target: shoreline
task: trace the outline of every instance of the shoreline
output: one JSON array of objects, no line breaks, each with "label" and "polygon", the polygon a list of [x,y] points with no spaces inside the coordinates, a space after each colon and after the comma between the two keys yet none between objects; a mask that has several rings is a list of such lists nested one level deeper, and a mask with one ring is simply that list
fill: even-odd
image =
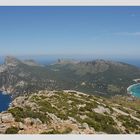
[{"label": "shoreline", "polygon": [[0,90],[1,94],[5,95],[9,95],[9,93],[8,92],[4,90]]},{"label": "shoreline", "polygon": [[11,95],[11,92],[8,90],[0,88],[0,92],[5,95]]},{"label": "shoreline", "polygon": [[140,85],[140,83],[136,83],[138,84],[133,84],[128,87],[127,89],[127,93],[133,96],[134,97],[136,97],[132,94],[134,93],[130,91],[133,86]]}]

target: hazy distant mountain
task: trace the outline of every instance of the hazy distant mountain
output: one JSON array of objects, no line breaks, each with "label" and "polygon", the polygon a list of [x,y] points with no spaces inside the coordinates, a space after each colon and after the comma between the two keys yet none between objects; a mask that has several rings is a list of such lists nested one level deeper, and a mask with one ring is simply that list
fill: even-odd
[{"label": "hazy distant mountain", "polygon": [[56,64],[51,66],[51,70],[54,70],[57,75],[62,78],[65,83],[69,82],[69,86],[71,85],[75,86],[74,88],[78,90],[85,91],[91,93],[94,91],[98,91],[98,93],[111,95],[118,94],[126,94],[126,89],[129,85],[133,83],[133,79],[138,78],[140,77],[140,70],[138,67],[130,65],[125,63],[112,61],[98,60],[94,60],[96,61],[80,62],[75,61],[68,63],[67,61],[65,62],[63,61],[62,63],[61,61]]},{"label": "hazy distant mountain", "polygon": [[31,60],[24,60],[23,63],[30,66],[44,66],[40,64],[35,61],[30,59]]},{"label": "hazy distant mountain", "polygon": [[51,87],[55,88],[55,81],[51,80],[48,79],[48,75],[49,75],[46,68],[41,65],[40,65],[33,61],[21,61],[13,57],[6,57],[3,65],[0,65],[0,88],[1,90],[5,90],[9,93],[11,93],[15,95],[26,93],[34,91],[41,89],[51,88]]},{"label": "hazy distant mountain", "polygon": [[6,91],[15,95],[33,92],[37,90],[41,90],[46,89],[52,90],[57,89],[57,90],[68,89],[72,89],[82,91],[89,93],[100,94],[107,96],[119,94],[126,95],[126,88],[132,83],[134,78],[140,78],[140,69],[134,66],[127,64],[119,62],[100,60],[91,61],[87,62],[82,62],[71,60],[70,61],[60,60],[56,63],[52,65],[46,66],[46,67],[39,64],[32,60],[21,61],[13,57],[6,57],[3,65],[0,65],[0,90],[8,90]]}]

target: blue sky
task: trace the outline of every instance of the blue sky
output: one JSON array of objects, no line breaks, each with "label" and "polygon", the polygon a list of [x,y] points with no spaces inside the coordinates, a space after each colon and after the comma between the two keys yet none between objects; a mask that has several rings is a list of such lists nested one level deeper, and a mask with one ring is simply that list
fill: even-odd
[{"label": "blue sky", "polygon": [[45,55],[78,56],[93,56],[99,58],[114,58],[112,57],[121,58],[140,58],[140,7],[0,7],[0,55]]}]

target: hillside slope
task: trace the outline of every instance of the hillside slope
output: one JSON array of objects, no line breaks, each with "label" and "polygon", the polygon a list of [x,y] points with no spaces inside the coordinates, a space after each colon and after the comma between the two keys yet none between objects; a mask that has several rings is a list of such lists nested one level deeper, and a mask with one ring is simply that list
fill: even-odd
[{"label": "hillside slope", "polygon": [[[0,133],[6,133],[11,134],[15,133],[22,134],[105,134],[103,133],[112,134],[117,134],[122,133],[120,134],[136,133],[140,134],[140,112],[136,109],[130,107],[132,106],[127,105],[127,108],[123,107],[123,106],[105,98],[93,96],[94,95],[88,95],[80,92],[74,91],[47,91],[45,90],[40,92],[29,95],[17,97],[12,103],[10,108],[6,112],[0,113]],[[140,102],[137,102],[137,105],[140,106]],[[132,99],[130,103],[134,104],[133,103]]]},{"label": "hillside slope", "polygon": [[53,65],[43,66],[39,64],[32,60],[21,61],[13,57],[6,57],[3,65],[0,65],[0,90],[6,91],[14,96],[17,96],[22,94],[35,92],[41,90],[63,90],[70,89],[85,92],[89,94],[93,94],[105,96],[109,96],[108,97],[116,95],[127,95],[127,90],[126,90],[129,85],[134,83],[133,79],[140,78],[140,69],[134,66],[119,62],[100,60],[91,61],[87,62],[71,61],[63,61],[59,60],[59,62]]},{"label": "hillside slope", "polygon": [[53,65],[46,67],[49,69],[53,71],[54,75],[57,75],[54,77],[58,79],[62,81],[59,81],[65,83],[66,87],[69,89],[74,89],[80,91],[91,93],[94,91],[94,94],[107,96],[119,94],[121,95],[125,95],[127,94],[127,90],[126,90],[128,86],[134,83],[133,79],[138,78],[140,77],[140,69],[134,66],[125,63],[112,61],[98,60],[86,62],[79,62],[75,61],[71,62],[66,61],[66,63],[63,59],[62,63],[59,59],[59,62]]}]

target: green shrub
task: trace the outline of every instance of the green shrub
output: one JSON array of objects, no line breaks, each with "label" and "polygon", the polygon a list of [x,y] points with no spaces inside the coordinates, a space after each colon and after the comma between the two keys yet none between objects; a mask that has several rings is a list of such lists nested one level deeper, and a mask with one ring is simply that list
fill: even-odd
[{"label": "green shrub", "polygon": [[46,132],[42,132],[41,134],[68,134],[72,132],[72,129],[70,128],[66,128],[65,130],[61,132],[57,130],[54,129],[50,131]]},{"label": "green shrub", "polygon": [[62,134],[57,130],[53,129],[53,130],[47,132],[43,132],[40,134]]},{"label": "green shrub", "polygon": [[68,134],[72,132],[72,128],[67,128],[61,133],[64,134]]},{"label": "green shrub", "polygon": [[30,107],[27,107],[23,109],[19,107],[14,107],[16,108],[13,108],[9,110],[7,110],[11,113],[13,113],[11,114],[15,117],[15,121],[20,122],[24,121],[23,120],[23,118],[28,118],[26,117],[35,118],[33,119],[39,118],[43,123],[47,123],[49,121],[49,117],[48,116],[43,114],[44,113],[36,112],[32,111]]},{"label": "green shrub", "polygon": [[86,107],[81,107],[80,106],[79,111],[83,112],[88,111],[84,108]]},{"label": "green shrub", "polygon": [[86,118],[82,121],[86,123],[91,127],[92,127],[96,130],[94,131],[101,131],[102,129],[101,130],[101,125],[93,119],[89,118]]},{"label": "green shrub", "polygon": [[25,117],[24,114],[23,109],[19,107],[14,107],[16,108],[9,109],[8,112],[9,112],[15,117],[15,121],[19,122],[23,121],[20,119]]},{"label": "green shrub", "polygon": [[97,122],[98,122],[104,125],[108,124],[109,125],[116,125],[116,124],[113,119],[109,116],[100,114],[99,113],[91,112],[86,114],[88,115],[86,116],[88,116],[93,119]]},{"label": "green shrub", "polygon": [[83,123],[83,120],[79,117],[81,116],[75,115],[75,117],[74,117],[79,123]]},{"label": "green shrub", "polygon": [[8,134],[17,134],[19,130],[17,127],[11,127],[7,129],[5,133]]},{"label": "green shrub", "polygon": [[120,134],[119,130],[111,125],[105,125],[103,129],[103,131],[109,134]]},{"label": "green shrub", "polygon": [[122,121],[124,123],[122,123],[124,127],[125,125],[126,130],[130,132],[131,131],[132,132],[136,132],[134,131],[139,130],[140,122],[137,121],[133,119],[129,116],[120,115],[119,117],[118,115],[118,120]]},{"label": "green shrub", "polygon": [[40,109],[39,110],[43,112],[46,112],[53,113],[57,112],[57,109],[53,107],[52,107],[51,103],[50,103],[46,101],[39,101],[38,104],[40,107]]},{"label": "green shrub", "polygon": [[39,96],[35,95],[33,95],[30,99],[30,101],[34,102],[38,102],[40,100]]},{"label": "green shrub", "polygon": [[66,114],[61,111],[59,111],[55,113],[57,117],[63,120],[67,120],[68,118],[67,114]]}]

